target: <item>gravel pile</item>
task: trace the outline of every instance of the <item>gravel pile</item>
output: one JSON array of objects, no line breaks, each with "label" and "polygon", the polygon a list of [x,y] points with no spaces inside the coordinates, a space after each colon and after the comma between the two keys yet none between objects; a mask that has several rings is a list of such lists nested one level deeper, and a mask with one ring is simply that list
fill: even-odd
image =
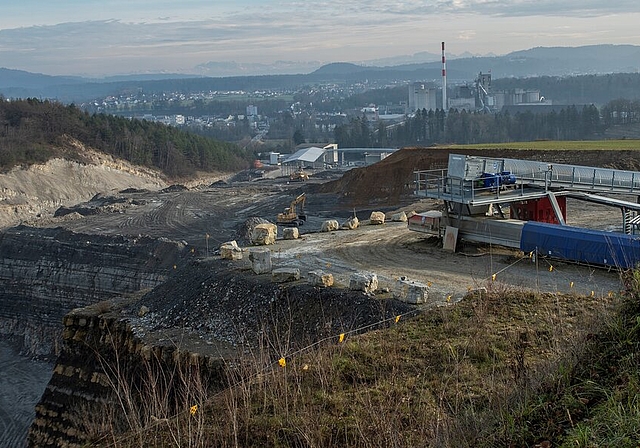
[{"label": "gravel pile", "polygon": [[[183,340],[183,344],[187,344],[187,339],[212,344],[222,342],[243,351],[266,345],[280,353],[289,352],[324,338],[362,329],[370,330],[372,325],[413,309],[410,305],[391,299],[377,299],[359,292],[335,288],[316,288],[304,283],[298,283],[285,287],[270,282],[270,277],[252,275],[219,261],[193,263],[147,294],[129,310],[133,327],[139,336],[148,336],[179,328],[189,337]],[[141,317],[136,314],[143,305],[150,311]]]}]

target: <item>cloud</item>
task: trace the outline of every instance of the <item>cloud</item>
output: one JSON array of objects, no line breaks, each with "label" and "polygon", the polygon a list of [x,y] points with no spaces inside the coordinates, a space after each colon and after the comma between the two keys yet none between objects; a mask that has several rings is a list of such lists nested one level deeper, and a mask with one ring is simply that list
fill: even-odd
[{"label": "cloud", "polygon": [[[186,0],[182,2],[163,0],[116,0],[97,4],[80,0],[43,3],[39,0],[24,0],[24,6],[15,23],[49,24],[6,28],[0,16],[0,60],[3,66],[53,74],[110,74],[160,70],[188,72],[194,67],[210,62],[269,63],[278,60],[301,61],[360,61],[423,51],[437,52],[440,40],[446,40],[450,52],[498,53],[544,45],[576,45],[596,43],[593,36],[605,43],[640,43],[636,30],[640,15],[640,2],[627,0],[608,2],[589,0],[541,1],[523,0],[401,0],[393,2],[369,0],[319,0],[315,2],[284,0]],[[10,16],[20,8],[9,6]],[[68,21],[59,23],[57,17],[66,17]],[[27,17],[31,8],[34,17]]]}]

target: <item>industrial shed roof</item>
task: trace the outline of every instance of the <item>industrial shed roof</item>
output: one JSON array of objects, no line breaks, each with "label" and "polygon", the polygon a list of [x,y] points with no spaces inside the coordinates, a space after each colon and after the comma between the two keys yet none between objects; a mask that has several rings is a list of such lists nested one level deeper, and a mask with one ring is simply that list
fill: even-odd
[{"label": "industrial shed roof", "polygon": [[283,161],[283,163],[289,163],[298,161],[307,162],[314,162],[318,160],[324,154],[326,150],[322,148],[316,147],[310,147],[301,149],[292,154]]}]

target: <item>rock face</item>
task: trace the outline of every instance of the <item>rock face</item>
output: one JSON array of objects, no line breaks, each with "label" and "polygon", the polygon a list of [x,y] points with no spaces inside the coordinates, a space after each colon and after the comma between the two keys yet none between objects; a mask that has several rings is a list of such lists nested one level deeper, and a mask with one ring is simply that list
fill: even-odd
[{"label": "rock face", "polygon": [[[212,391],[219,389],[224,377],[224,365],[221,359],[192,353],[170,345],[147,345],[134,334],[129,323],[120,318],[120,304],[102,302],[96,306],[75,310],[64,318],[63,346],[51,379],[36,409],[36,416],[29,430],[27,444],[32,447],[53,446],[81,447],[87,445],[87,435],[99,425],[99,417],[92,421],[91,417],[110,412],[119,415],[133,415],[140,407],[140,401],[151,396],[144,391],[144,382],[152,380],[159,393],[164,386],[162,379],[168,373],[175,376],[173,382],[194,373],[205,379]],[[143,396],[125,392],[120,398],[131,400],[129,406],[118,400],[114,394],[114,384],[126,384],[143,391]],[[141,368],[147,370],[148,378],[138,376]],[[174,390],[178,396],[185,393],[181,390]],[[150,372],[165,372],[162,374],[154,374]],[[118,365],[118,371],[111,369]]]},{"label": "rock face", "polygon": [[20,338],[23,342],[22,353],[32,356],[45,357],[58,354],[60,349],[61,322],[65,314],[75,308],[85,306],[124,294],[152,288],[163,282],[188,254],[183,244],[167,240],[144,237],[133,238],[78,234],[60,228],[44,229],[21,226],[9,229],[0,234],[0,334]]},{"label": "rock face", "polygon": [[277,226],[271,223],[267,224],[263,223],[264,224],[259,224],[254,227],[251,232],[251,243],[255,245],[270,245],[275,244],[276,239],[277,235]]},{"label": "rock face", "polygon": [[383,212],[375,211],[371,213],[369,221],[370,221],[370,224],[375,225],[380,225],[385,223],[385,215]]},{"label": "rock face", "polygon": [[[34,164],[27,168],[17,167],[0,176],[0,190],[3,201],[0,205],[0,228],[16,225],[22,221],[27,221],[39,215],[49,215],[62,206],[67,206],[88,200],[99,192],[135,187],[143,189],[158,190],[166,185],[155,171],[132,165],[125,161],[116,159],[111,156],[82,147],[82,154],[90,163],[85,163],[60,159],[52,159],[43,164]],[[67,136],[67,143],[77,147],[83,146]]]},{"label": "rock face", "polygon": [[[151,383],[154,394],[171,396],[176,396],[175,403],[169,403],[165,413],[171,417],[184,408],[181,385],[185,379],[188,388],[193,386],[192,378],[200,378],[207,387],[203,392],[203,403],[226,384],[227,373],[224,369],[236,364],[232,361],[263,338],[271,342],[286,332],[290,335],[294,352],[309,343],[340,334],[346,328],[367,328],[413,308],[393,300],[378,301],[355,292],[336,288],[317,288],[304,284],[275,284],[255,276],[239,273],[230,262],[194,260],[142,297],[110,300],[70,312],[64,319],[63,343],[52,377],[36,409],[36,417],[29,431],[28,446],[55,446],[78,447],[90,445],[89,436],[108,414],[123,419],[125,415],[137,415],[149,419],[142,410],[156,411],[150,406],[141,406],[134,411],[130,408],[149,398],[151,392],[144,387]],[[142,391],[120,400],[114,398],[114,382]],[[131,406],[125,402],[131,397]],[[96,416],[96,422],[87,417]]]}]

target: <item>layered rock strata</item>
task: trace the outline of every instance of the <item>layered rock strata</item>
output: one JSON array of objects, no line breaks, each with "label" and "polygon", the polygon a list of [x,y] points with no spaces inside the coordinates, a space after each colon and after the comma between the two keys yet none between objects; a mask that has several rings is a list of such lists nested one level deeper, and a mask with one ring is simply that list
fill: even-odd
[{"label": "layered rock strata", "polygon": [[22,353],[30,356],[45,357],[58,354],[63,317],[72,309],[85,306],[124,294],[152,288],[163,282],[186,253],[184,244],[172,241],[145,237],[131,238],[119,236],[111,237],[75,233],[59,228],[48,229],[20,226],[5,230],[0,236],[0,336],[19,338],[23,340]]}]

